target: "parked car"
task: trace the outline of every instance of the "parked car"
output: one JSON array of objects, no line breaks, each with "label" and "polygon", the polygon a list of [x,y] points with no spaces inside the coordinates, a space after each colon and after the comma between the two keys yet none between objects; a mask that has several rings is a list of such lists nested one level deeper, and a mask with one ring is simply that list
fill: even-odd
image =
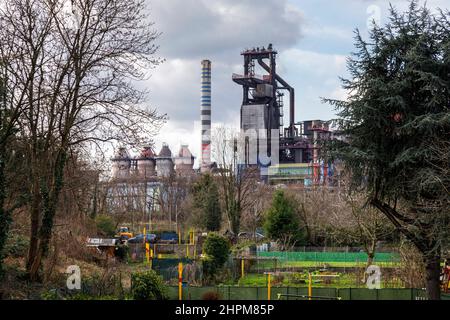
[{"label": "parked car", "polygon": [[[143,234],[139,234],[134,237],[129,239],[128,238],[128,243],[143,243],[144,241],[144,236]],[[157,235],[153,234],[146,234],[146,239],[145,241],[149,243],[155,243],[159,240],[158,239]]]},{"label": "parked car", "polygon": [[161,243],[167,243],[174,244],[178,243],[179,240],[178,235],[176,232],[161,232],[160,236],[159,234],[158,242]]}]

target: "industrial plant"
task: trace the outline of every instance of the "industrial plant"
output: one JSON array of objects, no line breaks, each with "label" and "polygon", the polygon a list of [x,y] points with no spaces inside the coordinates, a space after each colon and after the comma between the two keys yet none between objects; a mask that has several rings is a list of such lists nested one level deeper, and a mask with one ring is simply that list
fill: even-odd
[{"label": "industrial plant", "polygon": [[[298,122],[295,117],[295,89],[277,73],[276,64],[277,52],[270,43],[267,48],[261,47],[246,50],[241,53],[244,59],[244,74],[233,74],[231,80],[242,87],[242,104],[240,108],[240,124],[241,134],[244,138],[234,152],[240,147],[243,155],[237,165],[242,169],[257,167],[261,182],[273,185],[293,185],[302,187],[319,186],[334,186],[338,179],[336,164],[321,159],[319,141],[334,138],[328,122],[320,120],[309,120]],[[164,143],[159,152],[155,153],[151,146],[144,147],[138,156],[131,156],[124,147],[119,147],[112,159],[110,179],[107,185],[108,203],[112,211],[130,211],[139,212],[146,217],[157,211],[169,201],[170,195],[168,184],[173,184],[175,180],[190,179],[207,172],[214,173],[217,168],[217,163],[211,160],[212,84],[211,78],[212,64],[210,60],[201,60],[200,113],[201,132],[199,168],[194,168],[194,157],[189,149],[188,145],[183,145],[175,156],[168,145]],[[284,124],[285,110],[288,115],[288,124]],[[286,93],[289,97],[287,105],[283,102]],[[254,138],[250,133],[256,133]]]},{"label": "industrial plant", "polygon": [[[332,138],[333,134],[327,121],[315,120],[296,121],[295,112],[295,89],[277,73],[276,64],[277,52],[270,43],[267,48],[261,46],[246,50],[241,53],[244,59],[243,74],[233,74],[231,80],[242,87],[242,104],[240,110],[240,127],[244,137],[249,132],[257,132],[257,144],[244,139],[242,166],[257,166],[260,170],[261,181],[272,184],[297,184],[305,186],[318,185],[332,185],[336,182],[335,167],[333,163],[321,159],[319,141]],[[186,145],[182,145],[177,157],[174,157],[168,145],[164,144],[159,153],[155,154],[150,146],[144,148],[138,157],[130,157],[124,148],[119,148],[112,161],[111,179],[123,183],[128,179],[140,179],[157,184],[161,177],[168,177],[173,173],[184,175],[197,174],[208,172],[216,165],[211,159],[212,86],[211,81],[212,64],[210,60],[201,60],[200,104],[201,143],[200,148],[201,152],[198,171],[193,169],[194,157]],[[285,126],[284,120],[285,110],[288,115],[288,122]],[[289,98],[287,105],[283,98],[287,94]],[[253,156],[256,160],[253,164],[251,160]],[[255,147],[256,155],[251,154]]]},{"label": "industrial plant", "polygon": [[[315,120],[296,122],[295,115],[295,90],[276,72],[276,60],[277,52],[270,43],[268,47],[254,48],[241,53],[244,59],[244,74],[232,74],[232,80],[242,87],[243,95],[241,110],[240,126],[242,131],[255,130],[259,133],[265,131],[264,140],[267,144],[261,153],[261,143],[258,143],[256,159],[259,167],[266,170],[261,170],[261,178],[267,182],[274,184],[281,183],[299,183],[308,186],[312,184],[328,184],[333,173],[333,165],[320,159],[318,142],[323,139],[329,139],[332,133],[327,122],[320,120]],[[283,98],[286,92],[290,96],[288,105],[289,119],[287,126],[284,125],[285,106]],[[249,160],[251,144],[245,143],[245,164],[251,164]],[[274,156],[273,152],[279,152],[278,161],[273,161],[265,163],[260,159]],[[257,67],[264,73],[256,74]]]},{"label": "industrial plant", "polygon": [[174,173],[182,175],[188,175],[194,173],[193,167],[195,158],[190,151],[187,145],[181,145],[178,153],[175,157],[168,145],[164,143],[160,151],[156,154],[150,146],[145,146],[137,157],[131,157],[125,147],[120,147],[113,158],[111,159],[112,163],[111,178],[112,181],[124,181],[131,178],[143,180],[156,180],[162,177],[168,177]]}]

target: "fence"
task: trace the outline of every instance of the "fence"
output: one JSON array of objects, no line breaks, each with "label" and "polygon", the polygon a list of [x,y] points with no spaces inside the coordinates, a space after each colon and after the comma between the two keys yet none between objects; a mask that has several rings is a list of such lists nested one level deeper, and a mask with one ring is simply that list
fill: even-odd
[{"label": "fence", "polygon": [[[312,288],[312,296],[345,300],[426,300],[426,292],[422,289],[409,288],[391,289],[390,288],[382,289],[352,288]],[[267,287],[248,287],[226,286],[192,287],[183,287],[183,300],[201,300],[204,294],[211,292],[217,293],[220,300],[268,300],[268,294]],[[307,298],[302,298],[297,296],[308,296],[308,288],[300,287],[271,287],[271,300],[277,300],[280,293],[282,300],[304,300]],[[172,300],[178,300],[178,287],[172,286],[169,289],[169,298]],[[443,295],[442,299],[450,299],[450,296]]]},{"label": "fence", "polygon": [[[190,258],[198,256],[201,252],[201,248],[199,245],[183,244],[165,244],[157,243],[155,244],[150,244],[150,248],[152,249],[155,256],[162,255],[162,257],[167,257]],[[145,247],[143,243],[128,243],[130,257],[132,261],[143,261],[145,258]]]},{"label": "fence", "polygon": [[[368,257],[365,252],[313,252],[273,251],[267,252],[258,252],[257,255],[259,257],[272,258],[276,258],[281,261],[300,261],[323,262],[362,262],[367,261]],[[399,257],[397,253],[382,253],[380,252],[375,254],[374,262],[394,262],[399,261]]]},{"label": "fence", "polygon": [[[325,247],[311,246],[303,246],[299,247],[294,247],[289,249],[289,251],[294,252],[364,252],[364,247],[357,247],[343,246],[335,247],[329,246]],[[376,250],[376,252],[387,253],[397,252],[398,249],[394,247],[383,246],[379,246]],[[267,250],[259,250],[262,251],[278,251],[276,243],[267,244]]]},{"label": "fence", "polygon": [[194,283],[201,282],[203,274],[201,264],[195,262],[194,260],[186,258],[181,259],[152,259],[152,269],[156,271],[166,281],[178,279],[178,265],[180,262],[183,263],[183,276],[184,280],[190,283]]}]

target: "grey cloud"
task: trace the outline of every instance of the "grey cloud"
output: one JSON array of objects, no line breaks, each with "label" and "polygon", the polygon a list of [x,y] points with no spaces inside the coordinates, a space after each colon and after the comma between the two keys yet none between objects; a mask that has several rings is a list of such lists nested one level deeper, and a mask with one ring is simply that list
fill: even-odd
[{"label": "grey cloud", "polygon": [[167,1],[150,1],[151,19],[156,23],[155,27],[163,33],[160,39],[160,53],[167,58],[175,57],[196,58],[200,59],[206,56],[228,56],[247,46],[262,45],[271,42],[276,42],[278,48],[282,49],[293,45],[301,38],[301,26],[303,18],[301,12],[284,0],[214,0],[171,0]]},{"label": "grey cloud", "polygon": [[241,99],[241,89],[231,81],[231,73],[242,70],[242,58],[239,53],[245,48],[272,43],[280,51],[294,47],[301,37],[301,27],[303,23],[302,13],[285,0],[208,0],[168,0],[166,1],[150,1],[150,19],[155,22],[155,28],[163,34],[157,42],[160,46],[159,55],[168,60],[153,71],[151,79],[147,81],[146,85],[150,91],[150,105],[157,107],[160,112],[167,113],[171,122],[175,122],[186,129],[200,118],[200,61],[205,58],[212,60],[212,122],[235,122],[234,116],[239,115]]}]

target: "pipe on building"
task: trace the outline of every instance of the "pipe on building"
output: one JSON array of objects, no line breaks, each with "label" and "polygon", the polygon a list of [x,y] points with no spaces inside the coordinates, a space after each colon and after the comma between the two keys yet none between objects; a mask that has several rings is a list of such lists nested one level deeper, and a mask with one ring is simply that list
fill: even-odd
[{"label": "pipe on building", "polygon": [[[290,107],[289,114],[289,124],[290,135],[294,137],[295,125],[295,93],[294,88],[289,85],[286,81],[277,74],[275,73],[274,75],[277,81],[281,83],[289,92],[290,101],[289,106]],[[262,68],[263,68],[270,74],[272,74],[271,69],[262,59],[263,58],[257,58],[258,62]]]}]

